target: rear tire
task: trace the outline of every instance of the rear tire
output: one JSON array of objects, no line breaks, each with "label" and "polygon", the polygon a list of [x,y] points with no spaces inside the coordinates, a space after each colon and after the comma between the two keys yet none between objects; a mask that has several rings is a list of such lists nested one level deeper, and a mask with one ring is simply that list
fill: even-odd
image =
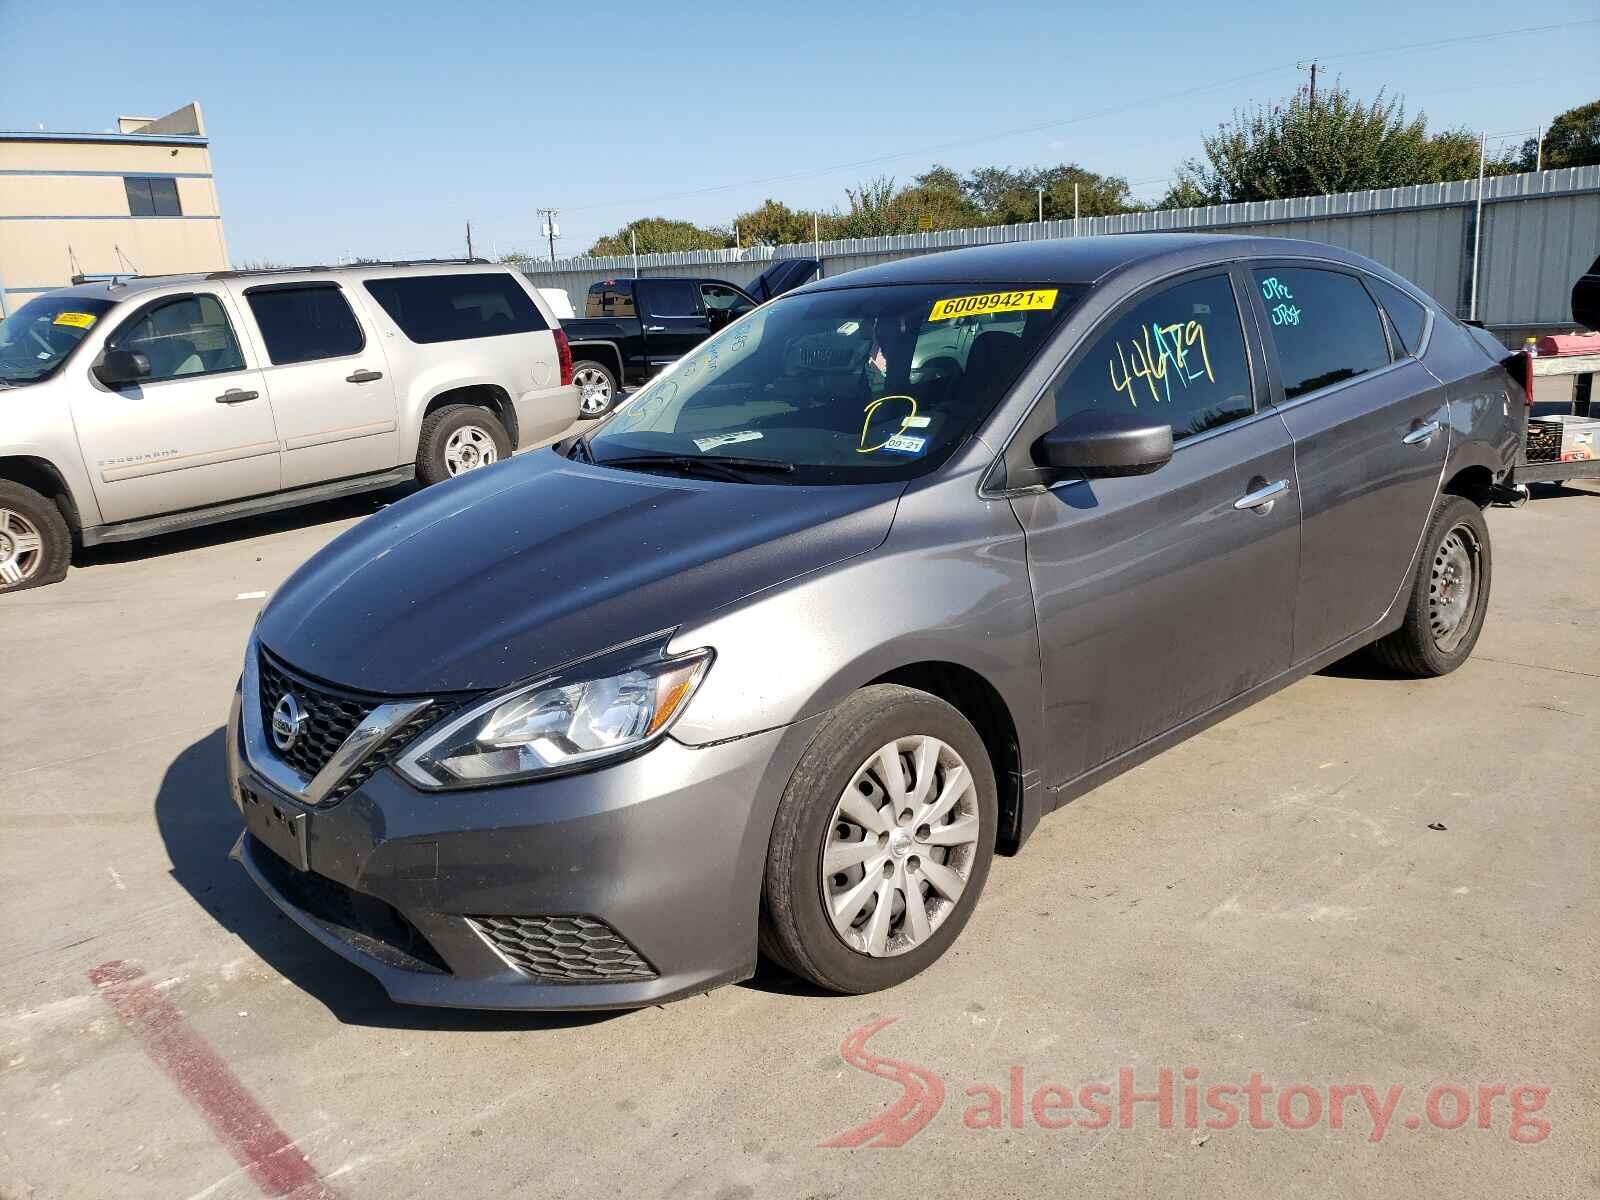
[{"label": "rear tire", "polygon": [[0,595],[47,585],[64,580],[71,557],[72,541],[70,530],[59,508],[51,500],[27,487],[0,479]]},{"label": "rear tire", "polygon": [[1414,677],[1438,677],[1455,670],[1470,657],[1485,619],[1492,578],[1492,556],[1488,527],[1480,507],[1460,496],[1444,495],[1427,528],[1402,627],[1371,646],[1372,657],[1392,670]]},{"label": "rear tire", "polygon": [[422,483],[429,486],[510,457],[512,452],[510,437],[498,418],[487,409],[474,405],[448,405],[429,414],[423,423],[419,439],[417,474]]},{"label": "rear tire", "polygon": [[591,360],[582,360],[573,365],[573,382],[580,390],[579,418],[587,420],[602,417],[614,408],[621,394],[620,384],[614,372],[602,363]]},{"label": "rear tire", "polygon": [[872,992],[904,982],[938,960],[955,940],[976,905],[992,860],[999,811],[993,769],[981,738],[959,711],[933,695],[902,686],[879,684],[854,693],[827,715],[801,758],[779,804],[768,853],[763,892],[761,947],[766,956],[825,990],[845,994]]}]

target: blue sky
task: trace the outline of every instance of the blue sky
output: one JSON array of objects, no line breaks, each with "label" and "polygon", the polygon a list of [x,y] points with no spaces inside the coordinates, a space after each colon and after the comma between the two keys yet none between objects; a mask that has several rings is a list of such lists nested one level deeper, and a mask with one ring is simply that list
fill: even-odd
[{"label": "blue sky", "polygon": [[796,206],[842,205],[844,188],[881,173],[906,180],[936,160],[957,168],[1073,162],[1130,178],[1138,195],[1159,196],[1173,167],[1239,105],[1288,95],[1304,77],[1293,64],[1315,57],[1361,95],[1386,85],[1438,125],[1521,132],[1599,94],[1600,24],[1396,52],[1395,46],[1597,18],[1593,0],[1558,0],[1522,7],[1468,0],[1350,0],[1318,6],[1217,0],[1199,7],[976,3],[647,4],[635,3],[452,5],[393,0],[387,3],[59,5],[0,0],[0,129],[105,130],[119,114],[158,115],[198,98],[205,109],[232,257],[322,262],[347,253],[392,257],[458,253],[469,217],[481,250],[539,249],[537,206],[562,209],[560,253],[575,253],[632,217],[657,214],[719,224],[771,194]]}]

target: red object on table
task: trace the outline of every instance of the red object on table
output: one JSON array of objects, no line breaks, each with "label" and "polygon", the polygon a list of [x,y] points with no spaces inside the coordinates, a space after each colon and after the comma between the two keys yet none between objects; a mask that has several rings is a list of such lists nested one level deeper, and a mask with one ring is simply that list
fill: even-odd
[{"label": "red object on table", "polygon": [[1538,339],[1536,346],[1538,354],[1542,357],[1589,354],[1600,353],[1600,333],[1591,332],[1578,334],[1547,335]]}]

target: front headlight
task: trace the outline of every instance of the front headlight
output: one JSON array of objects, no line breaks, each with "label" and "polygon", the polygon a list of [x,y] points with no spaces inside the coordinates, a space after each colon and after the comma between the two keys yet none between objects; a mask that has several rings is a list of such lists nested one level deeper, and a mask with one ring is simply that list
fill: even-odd
[{"label": "front headlight", "polygon": [[605,673],[599,663],[590,672],[582,668],[506,692],[472,708],[420,740],[395,765],[410,781],[426,789],[455,788],[503,783],[582,768],[611,757],[639,752],[664,736],[674,718],[682,712],[711,664],[712,652],[708,648],[674,658],[638,663],[624,670]]}]

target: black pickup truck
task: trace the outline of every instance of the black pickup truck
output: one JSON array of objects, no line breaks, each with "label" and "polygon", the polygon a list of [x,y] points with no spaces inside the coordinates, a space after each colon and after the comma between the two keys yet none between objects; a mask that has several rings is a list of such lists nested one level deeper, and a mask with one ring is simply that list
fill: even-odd
[{"label": "black pickup truck", "polygon": [[617,278],[595,283],[590,287],[583,304],[583,316],[561,322],[573,355],[573,379],[581,389],[580,416],[589,419],[607,414],[627,386],[639,384],[696,347],[700,342],[767,299],[809,280],[817,271],[816,259],[780,260],[745,290],[718,279],[681,277]]}]

